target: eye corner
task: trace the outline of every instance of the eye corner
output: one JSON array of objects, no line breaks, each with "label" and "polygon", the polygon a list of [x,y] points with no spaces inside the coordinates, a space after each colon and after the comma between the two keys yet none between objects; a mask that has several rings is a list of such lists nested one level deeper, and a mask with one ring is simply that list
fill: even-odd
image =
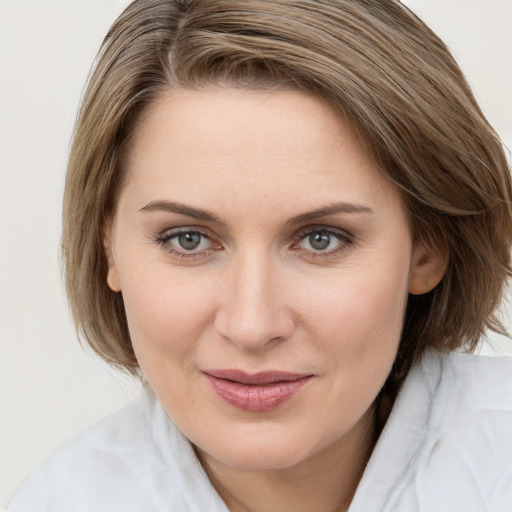
[{"label": "eye corner", "polygon": [[210,258],[214,252],[220,251],[224,249],[223,245],[219,242],[217,238],[205,230],[194,226],[180,226],[182,227],[168,228],[151,237],[154,244],[155,244],[173,258],[184,260],[202,259],[205,260]]},{"label": "eye corner", "polygon": [[[342,255],[353,246],[355,242],[355,238],[352,234],[345,230],[340,228],[322,225],[317,225],[313,226],[308,226],[301,229],[295,234],[290,249],[294,251],[303,251],[300,257],[304,259],[310,259],[327,258],[332,259]],[[318,241],[319,243],[316,248],[311,237],[315,235],[319,237]],[[306,248],[304,244],[311,246]]]}]

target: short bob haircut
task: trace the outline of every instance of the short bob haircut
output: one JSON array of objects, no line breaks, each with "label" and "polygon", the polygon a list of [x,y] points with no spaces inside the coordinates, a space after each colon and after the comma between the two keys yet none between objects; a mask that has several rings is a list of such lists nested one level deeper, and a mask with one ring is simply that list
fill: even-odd
[{"label": "short bob haircut", "polygon": [[159,96],[175,88],[237,87],[251,89],[294,89],[322,97],[355,127],[383,174],[401,189],[414,239],[450,258],[444,278],[432,292],[421,296],[410,295],[397,359],[385,388],[393,395],[412,364],[431,345],[441,350],[474,349],[486,329],[503,332],[495,312],[503,297],[507,276],[511,276],[512,192],[510,171],[500,140],[482,114],[463,75],[444,43],[420,20],[397,0],[134,0],[116,20],[104,40],[88,84],[76,124],[69,162],[64,201],[62,242],[65,279],[73,316],[80,335],[104,360],[135,375],[140,372],[131,343],[121,294],[112,292],[106,283],[107,261],[103,243],[104,228],[113,215],[125,178],[125,157],[142,112]]}]

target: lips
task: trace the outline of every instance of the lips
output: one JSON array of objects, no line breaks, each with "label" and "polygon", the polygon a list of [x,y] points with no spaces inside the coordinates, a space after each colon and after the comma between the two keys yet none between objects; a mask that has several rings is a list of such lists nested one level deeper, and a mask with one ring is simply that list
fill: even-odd
[{"label": "lips", "polygon": [[238,370],[217,369],[204,371],[204,375],[210,383],[214,391],[225,401],[231,405],[243,410],[253,412],[263,412],[275,409],[295,396],[309,381],[313,375],[276,371],[270,371],[251,374]]}]

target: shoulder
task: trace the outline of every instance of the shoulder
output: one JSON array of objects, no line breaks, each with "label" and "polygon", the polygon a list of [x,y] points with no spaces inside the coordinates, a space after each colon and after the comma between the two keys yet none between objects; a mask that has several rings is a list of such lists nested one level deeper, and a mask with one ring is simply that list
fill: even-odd
[{"label": "shoulder", "polygon": [[473,477],[480,476],[482,482],[488,481],[489,485],[494,485],[488,479],[491,474],[498,478],[499,472],[508,473],[512,498],[512,357],[492,357],[463,354],[452,354],[442,359],[442,370],[443,380],[432,400],[432,421],[438,424],[437,436],[443,441],[447,449],[451,448],[451,458],[467,466],[472,463],[478,466],[478,470],[473,472]]},{"label": "shoulder", "polygon": [[420,482],[425,496],[432,500],[443,501],[451,506],[450,510],[508,510],[512,499],[512,357],[490,357],[456,353],[437,357],[437,363],[424,360],[423,369],[431,365],[439,365],[439,384],[432,389],[428,427],[425,437],[421,465],[415,478],[416,483]]},{"label": "shoulder", "polygon": [[422,510],[449,510],[453,512],[479,512],[486,511],[501,512],[509,509],[512,502],[512,357],[489,357],[455,353],[444,354],[431,350],[412,368],[396,401],[388,421],[369,462],[350,511],[379,510],[390,512],[410,512]]},{"label": "shoulder", "polygon": [[[154,446],[147,410],[151,408],[151,399],[146,392],[145,395],[123,409],[103,420],[89,430],[66,443],[58,452],[32,472],[15,495],[8,508],[8,512],[29,512],[50,511],[54,512],[83,511],[124,511],[155,510],[147,500],[147,496],[152,492],[152,487],[159,485],[154,476],[163,473],[161,458]],[[177,495],[173,499],[180,500]],[[169,483],[172,488],[172,479]]]},{"label": "shoulder", "polygon": [[[469,456],[477,458],[483,463],[491,459],[495,468],[502,462],[510,469],[512,468],[512,357],[493,357],[454,353],[442,356],[436,355],[439,379],[437,385],[431,390],[431,402],[430,423],[434,428],[431,435],[450,436],[453,443],[459,445]],[[426,359],[422,364],[424,370],[432,363]],[[477,438],[478,442],[474,447],[470,442]],[[480,451],[485,446],[493,451]],[[505,447],[511,448],[504,452]]]},{"label": "shoulder", "polygon": [[452,352],[454,353],[443,354],[434,351],[422,360],[422,365],[426,367],[432,364],[431,361],[439,361],[434,363],[435,365],[440,364],[441,372],[446,371],[454,372],[460,382],[466,383],[476,390],[482,388],[481,384],[487,385],[491,383],[493,393],[497,391],[493,386],[499,383],[510,388],[512,385],[512,357],[508,356],[489,356]]},{"label": "shoulder", "polygon": [[[472,422],[465,425],[464,430],[483,430],[486,423],[492,420],[494,427],[499,427],[499,419],[505,425],[512,421],[512,357],[492,357],[461,353],[454,353],[443,355],[435,352],[424,358],[417,371],[423,372],[425,381],[431,386],[431,400],[435,410],[444,410],[445,425],[449,426],[459,418],[474,418]],[[512,441],[512,435],[507,435],[503,441]]]}]

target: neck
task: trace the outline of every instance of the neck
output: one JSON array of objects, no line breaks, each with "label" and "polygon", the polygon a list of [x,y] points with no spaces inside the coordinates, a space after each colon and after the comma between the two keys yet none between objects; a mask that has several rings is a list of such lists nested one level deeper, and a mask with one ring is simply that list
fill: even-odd
[{"label": "neck", "polygon": [[375,443],[373,409],[370,409],[350,431],[327,448],[292,467],[267,470],[241,470],[227,466],[198,449],[198,456],[213,485],[231,512],[289,512],[303,512],[314,510],[320,512],[343,512],[348,510]]}]

